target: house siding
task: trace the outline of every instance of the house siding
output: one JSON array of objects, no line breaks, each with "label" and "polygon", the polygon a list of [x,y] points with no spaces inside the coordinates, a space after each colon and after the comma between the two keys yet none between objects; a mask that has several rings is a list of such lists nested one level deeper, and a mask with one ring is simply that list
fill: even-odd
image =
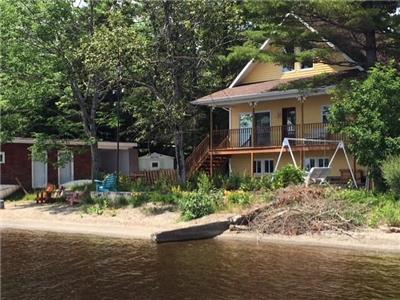
[{"label": "house siding", "polygon": [[3,144],[0,151],[5,152],[5,163],[0,164],[0,184],[17,184],[16,179],[17,177],[25,188],[30,188],[32,183],[32,166],[30,156],[30,152],[28,148],[32,145],[28,144]]}]

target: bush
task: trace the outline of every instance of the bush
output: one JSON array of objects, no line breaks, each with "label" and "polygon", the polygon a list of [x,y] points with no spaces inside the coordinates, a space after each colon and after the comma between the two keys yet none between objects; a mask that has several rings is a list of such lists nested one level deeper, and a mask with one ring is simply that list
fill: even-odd
[{"label": "bush", "polygon": [[261,189],[261,182],[260,178],[255,177],[245,176],[245,178],[244,176],[240,185],[240,189],[244,191],[256,191]]},{"label": "bush", "polygon": [[231,203],[233,204],[246,205],[250,204],[251,200],[251,197],[249,193],[242,191],[235,191],[227,194],[227,200]]},{"label": "bush", "polygon": [[397,198],[400,198],[400,155],[396,156],[393,156],[384,161],[382,165],[382,174],[391,191],[394,193]]},{"label": "bush", "polygon": [[380,224],[386,224],[389,226],[399,226],[400,228],[400,202],[396,201],[387,201],[372,211],[371,223],[372,226],[376,226]]},{"label": "bush", "polygon": [[215,189],[222,189],[224,187],[224,183],[226,179],[226,177],[225,176],[221,174],[216,174],[218,175],[214,175],[212,179],[213,185]]},{"label": "bush", "polygon": [[199,192],[205,193],[209,193],[213,188],[213,183],[209,176],[207,174],[203,173],[202,173],[198,176],[197,181],[197,188]]},{"label": "bush", "polygon": [[213,213],[215,210],[215,204],[212,196],[198,192],[192,192],[187,194],[179,200],[179,206],[182,212],[182,218],[185,220],[189,220],[197,218]]},{"label": "bush", "polygon": [[174,198],[172,194],[170,193],[164,193],[156,191],[152,192],[149,192],[148,194],[150,203],[151,202],[157,202],[161,203],[170,204],[174,203]]},{"label": "bush", "polygon": [[126,192],[133,191],[134,189],[134,187],[135,185],[132,179],[128,176],[121,175],[119,176],[118,187],[118,191],[128,191]]},{"label": "bush", "polygon": [[260,178],[260,184],[261,188],[265,189],[266,190],[271,190],[272,188],[272,176],[268,175],[265,175]]},{"label": "bush", "polygon": [[290,164],[277,171],[272,181],[272,185],[274,189],[283,188],[284,188],[290,185],[296,185],[300,184],[304,182],[304,172],[300,169]]},{"label": "bush", "polygon": [[242,177],[239,175],[235,174],[231,174],[230,176],[226,178],[224,183],[223,186],[225,190],[238,190],[240,187],[242,181]]},{"label": "bush", "polygon": [[149,197],[147,193],[145,192],[138,192],[140,193],[135,193],[129,198],[128,199],[129,204],[133,207],[137,207],[149,201]]}]

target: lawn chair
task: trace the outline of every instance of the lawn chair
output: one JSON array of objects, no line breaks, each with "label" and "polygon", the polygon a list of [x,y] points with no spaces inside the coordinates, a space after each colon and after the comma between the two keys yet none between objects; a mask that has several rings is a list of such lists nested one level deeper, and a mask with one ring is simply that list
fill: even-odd
[{"label": "lawn chair", "polygon": [[320,182],[319,183],[320,185],[325,184],[327,184],[326,179],[328,176],[331,170],[331,168],[329,167],[313,167],[304,178],[306,186],[308,187],[311,182],[314,183]]},{"label": "lawn chair", "polygon": [[96,192],[103,192],[116,191],[116,182],[117,178],[116,175],[107,175],[103,181],[97,180],[95,180],[96,186]]},{"label": "lawn chair", "polygon": [[48,184],[46,188],[46,189],[43,190],[37,193],[36,202],[37,203],[39,204],[48,203],[54,202],[54,198],[53,200],[52,195],[56,189],[55,185],[51,184]]}]

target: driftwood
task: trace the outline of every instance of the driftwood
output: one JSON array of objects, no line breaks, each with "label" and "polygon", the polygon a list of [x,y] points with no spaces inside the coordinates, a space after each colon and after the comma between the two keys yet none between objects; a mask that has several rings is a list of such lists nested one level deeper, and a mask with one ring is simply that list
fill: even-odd
[{"label": "driftwood", "polygon": [[26,196],[27,195],[29,194],[22,184],[20,180],[16,177],[15,176],[15,180],[16,180],[18,184],[24,192]]}]

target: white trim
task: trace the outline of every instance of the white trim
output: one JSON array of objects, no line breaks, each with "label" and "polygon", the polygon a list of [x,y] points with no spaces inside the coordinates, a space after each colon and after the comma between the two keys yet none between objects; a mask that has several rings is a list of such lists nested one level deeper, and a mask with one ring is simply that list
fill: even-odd
[{"label": "white trim", "polygon": [[[257,164],[253,171],[253,174],[257,176],[263,176],[269,174],[273,174],[274,172],[274,159],[270,158],[262,158],[258,159],[254,159],[253,161],[253,164],[259,162],[261,162],[261,171],[259,174],[257,171]],[[269,170],[272,172],[265,172],[265,162],[268,161],[272,161],[272,166],[273,166],[272,170]]]},{"label": "white trim", "polygon": [[[347,61],[355,65],[356,68],[361,71],[364,71],[364,68],[363,68],[355,62],[355,61],[342,51],[335,45],[334,44],[323,37],[321,37],[324,42],[330,47],[335,50],[339,51]],[[234,80],[230,85],[229,88],[231,88],[235,87],[238,82],[246,75],[247,75],[248,70],[249,72],[254,61],[254,59],[251,59],[237,76]],[[292,13],[287,13],[284,18],[283,21],[277,26],[281,26],[286,20],[289,16],[292,16],[302,23],[309,30],[314,33],[318,33],[318,31],[311,26],[301,18],[296,15]],[[266,50],[267,47],[271,39],[269,37],[262,45],[259,50]]]},{"label": "white trim", "polygon": [[[154,161],[150,161],[150,169],[153,170],[159,170],[160,168],[160,161],[158,161],[152,160]],[[157,167],[153,167],[153,163],[157,163]]]},{"label": "white trim", "polygon": [[0,156],[1,160],[0,158],[0,164],[4,164],[5,162],[5,152],[3,151],[0,152]]},{"label": "white trim", "polygon": [[33,156],[32,154],[31,161],[31,184],[33,189],[44,188],[48,182],[48,164],[47,160],[48,158],[48,154],[46,151],[46,157],[45,168],[46,172],[45,173],[45,186],[40,187],[34,186],[34,163],[35,161]]},{"label": "white trim", "polygon": [[[74,181],[74,156],[72,152],[71,153],[71,159],[70,163],[71,171],[71,177],[72,177],[70,181]],[[60,172],[61,168],[62,167],[58,166],[57,174],[58,178],[58,183],[59,187],[61,185],[60,180]],[[60,153],[64,152],[66,151],[57,151],[57,163],[60,159]]]}]

